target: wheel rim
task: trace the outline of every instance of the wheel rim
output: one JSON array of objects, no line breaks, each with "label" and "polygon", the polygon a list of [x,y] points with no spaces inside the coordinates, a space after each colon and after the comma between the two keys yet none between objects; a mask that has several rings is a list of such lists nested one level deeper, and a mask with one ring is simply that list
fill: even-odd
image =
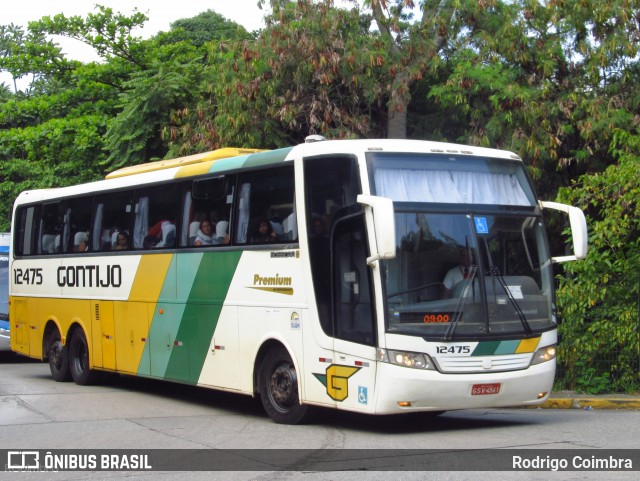
[{"label": "wheel rim", "polygon": [[270,378],[269,395],[274,406],[282,412],[288,411],[290,406],[294,404],[296,399],[297,379],[295,370],[291,365],[283,363],[275,368]]}]

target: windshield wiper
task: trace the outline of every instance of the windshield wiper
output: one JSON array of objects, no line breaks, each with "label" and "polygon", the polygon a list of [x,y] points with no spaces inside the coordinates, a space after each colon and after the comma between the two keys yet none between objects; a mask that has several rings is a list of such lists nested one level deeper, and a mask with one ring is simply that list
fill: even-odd
[{"label": "windshield wiper", "polygon": [[526,318],[524,313],[506,283],[497,266],[494,265],[492,259],[490,251],[485,238],[484,238],[484,242],[487,253],[487,258],[490,265],[489,268],[489,272],[494,279],[497,279],[500,285],[506,294],[519,319],[528,335],[533,332]]},{"label": "windshield wiper", "polygon": [[463,308],[466,302],[468,291],[473,288],[475,291],[474,282],[476,273],[478,269],[478,265],[469,265],[469,279],[461,282],[467,282],[459,298],[455,308],[455,314],[453,319],[449,325],[447,330],[444,335],[443,339],[448,341],[452,339],[454,333],[458,323],[462,316],[463,312]]}]

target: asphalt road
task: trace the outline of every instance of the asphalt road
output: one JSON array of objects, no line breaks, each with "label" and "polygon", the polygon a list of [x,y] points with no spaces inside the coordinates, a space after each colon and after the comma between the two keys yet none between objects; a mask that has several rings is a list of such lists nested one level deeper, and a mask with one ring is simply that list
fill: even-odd
[{"label": "asphalt road", "polygon": [[[471,450],[508,449],[512,450],[637,449],[640,411],[563,409],[492,409],[449,412],[437,417],[422,415],[375,417],[337,411],[322,411],[313,423],[301,427],[274,424],[262,410],[259,401],[245,396],[125,376],[111,376],[103,384],[95,386],[78,386],[73,383],[56,383],[50,378],[48,365],[35,362],[7,353],[0,353],[0,450],[164,449],[172,451],[186,449],[276,449],[275,453],[292,453],[298,449],[321,450],[393,450],[421,449],[444,450],[450,458],[452,472],[409,471],[401,473],[402,479],[590,479],[638,479],[638,469],[610,472],[579,471],[556,472],[488,472],[456,471],[456,462]],[[303,471],[171,472],[82,472],[0,473],[3,479],[168,479],[333,479],[378,479],[387,481],[395,475],[388,471],[357,472],[349,471],[318,472],[312,468]],[[476,451],[479,457],[486,451]]]}]

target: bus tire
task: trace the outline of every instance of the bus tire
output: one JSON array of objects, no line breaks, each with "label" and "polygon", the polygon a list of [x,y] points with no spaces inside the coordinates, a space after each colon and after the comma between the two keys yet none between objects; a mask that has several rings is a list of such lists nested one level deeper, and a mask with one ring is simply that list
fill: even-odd
[{"label": "bus tire", "polygon": [[88,344],[84,333],[82,329],[78,328],[73,333],[69,345],[69,366],[72,378],[77,385],[88,385],[93,384],[99,379],[99,373],[90,369]]},{"label": "bus tire", "polygon": [[57,382],[67,382],[71,380],[71,374],[69,366],[69,350],[67,345],[63,345],[61,339],[59,332],[55,328],[49,335],[47,342],[47,355],[52,378]]},{"label": "bus tire", "polygon": [[264,359],[260,370],[259,381],[260,396],[263,407],[270,418],[278,424],[299,424],[309,419],[311,408],[307,405],[300,404],[298,392],[298,379],[295,367],[288,352],[281,346],[270,349]]}]

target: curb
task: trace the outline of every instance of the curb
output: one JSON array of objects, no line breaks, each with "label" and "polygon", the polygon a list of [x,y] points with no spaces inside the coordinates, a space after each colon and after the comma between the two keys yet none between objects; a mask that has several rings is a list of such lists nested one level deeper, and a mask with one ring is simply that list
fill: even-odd
[{"label": "curb", "polygon": [[534,407],[546,409],[581,409],[585,410],[598,409],[623,410],[640,410],[640,398],[636,397],[594,397],[575,395],[575,397],[554,397],[552,396],[541,404]]}]

